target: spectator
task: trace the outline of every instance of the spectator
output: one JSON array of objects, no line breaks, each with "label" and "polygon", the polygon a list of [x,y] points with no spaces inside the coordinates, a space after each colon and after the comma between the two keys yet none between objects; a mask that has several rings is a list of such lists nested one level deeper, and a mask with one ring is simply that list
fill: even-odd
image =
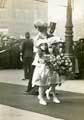
[{"label": "spectator", "polygon": [[22,52],[23,66],[24,72],[24,76],[23,80],[29,79],[29,83],[28,86],[27,91],[30,91],[31,87],[32,71],[32,67],[33,53],[33,42],[31,38],[30,39],[30,34],[31,33],[27,32],[25,34],[25,39],[22,45]]}]

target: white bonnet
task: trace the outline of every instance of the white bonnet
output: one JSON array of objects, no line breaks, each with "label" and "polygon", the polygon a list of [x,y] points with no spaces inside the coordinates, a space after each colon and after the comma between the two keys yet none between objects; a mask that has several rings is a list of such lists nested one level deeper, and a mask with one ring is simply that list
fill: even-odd
[{"label": "white bonnet", "polygon": [[47,43],[47,39],[39,39],[37,42],[37,47],[38,47],[42,44],[43,44]]},{"label": "white bonnet", "polygon": [[64,41],[62,40],[61,39],[61,38],[57,36],[53,36],[53,37],[48,38],[48,46],[49,46],[56,43]]}]

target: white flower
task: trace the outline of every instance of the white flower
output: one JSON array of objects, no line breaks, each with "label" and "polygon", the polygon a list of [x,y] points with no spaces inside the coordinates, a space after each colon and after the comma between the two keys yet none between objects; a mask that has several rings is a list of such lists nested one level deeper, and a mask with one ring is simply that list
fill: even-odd
[{"label": "white flower", "polygon": [[61,59],[60,55],[57,55],[57,60],[61,60]]},{"label": "white flower", "polygon": [[65,65],[68,65],[68,62],[66,62]]},{"label": "white flower", "polygon": [[63,56],[62,59],[65,60],[65,56]]},{"label": "white flower", "polygon": [[63,53],[61,53],[60,56],[63,56]]},{"label": "white flower", "polygon": [[64,61],[65,60],[61,60],[62,64]]},{"label": "white flower", "polygon": [[65,70],[65,67],[62,66],[61,68],[64,70]]},{"label": "white flower", "polygon": [[68,60],[66,58],[65,62],[68,63]]},{"label": "white flower", "polygon": [[70,66],[72,66],[72,62],[71,61]]},{"label": "white flower", "polygon": [[69,70],[70,73],[72,71],[72,67],[70,67]]}]

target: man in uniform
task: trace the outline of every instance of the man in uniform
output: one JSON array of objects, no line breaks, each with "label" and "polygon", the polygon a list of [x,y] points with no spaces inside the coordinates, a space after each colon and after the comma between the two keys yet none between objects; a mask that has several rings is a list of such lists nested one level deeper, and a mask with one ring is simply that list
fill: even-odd
[{"label": "man in uniform", "polygon": [[32,67],[33,53],[33,42],[31,38],[30,39],[30,34],[31,33],[27,32],[25,34],[25,39],[22,45],[22,52],[23,66],[24,72],[24,76],[23,80],[29,79],[28,88],[27,87],[27,92],[31,90],[32,86],[31,84],[33,83],[31,83],[32,79]]}]

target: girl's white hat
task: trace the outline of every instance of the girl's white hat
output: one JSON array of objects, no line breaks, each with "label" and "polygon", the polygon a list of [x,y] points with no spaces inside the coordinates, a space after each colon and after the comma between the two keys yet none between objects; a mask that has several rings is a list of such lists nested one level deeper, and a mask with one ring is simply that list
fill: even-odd
[{"label": "girl's white hat", "polygon": [[61,38],[57,36],[52,37],[48,38],[48,46],[51,46],[53,44],[64,41],[62,40],[61,39]]},{"label": "girl's white hat", "polygon": [[38,48],[41,44],[45,44],[46,42],[46,45],[48,41],[45,39],[39,39],[37,42],[37,46]]}]

